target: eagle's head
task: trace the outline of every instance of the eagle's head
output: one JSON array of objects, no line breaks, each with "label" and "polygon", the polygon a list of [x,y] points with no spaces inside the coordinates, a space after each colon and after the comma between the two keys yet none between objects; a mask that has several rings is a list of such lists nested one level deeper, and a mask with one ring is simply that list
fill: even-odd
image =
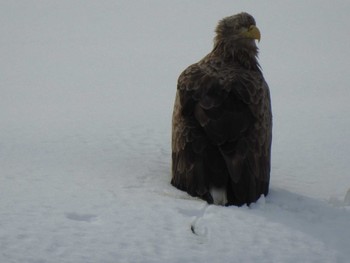
[{"label": "eagle's head", "polygon": [[255,19],[248,13],[243,12],[232,16],[226,17],[220,20],[216,28],[216,36],[214,40],[214,47],[219,48],[225,57],[236,54],[237,55],[252,59],[257,57],[258,51],[255,40],[260,41],[261,35],[259,30],[256,25]]}]

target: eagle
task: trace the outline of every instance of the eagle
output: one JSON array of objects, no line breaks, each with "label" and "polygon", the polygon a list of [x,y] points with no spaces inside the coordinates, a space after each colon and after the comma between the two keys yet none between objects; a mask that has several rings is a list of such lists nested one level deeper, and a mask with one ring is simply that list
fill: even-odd
[{"label": "eagle", "polygon": [[188,67],[179,75],[172,119],[172,175],[171,184],[181,190],[186,191],[189,195],[201,198],[210,204],[243,206],[255,202],[263,195],[267,196],[269,189],[271,163],[272,117],[270,94],[269,88],[263,76],[261,68],[258,62],[258,48],[255,41],[260,41],[261,35],[254,18],[250,14],[243,12],[235,15],[226,17],[219,21],[215,31],[214,46],[211,52],[198,62]]}]

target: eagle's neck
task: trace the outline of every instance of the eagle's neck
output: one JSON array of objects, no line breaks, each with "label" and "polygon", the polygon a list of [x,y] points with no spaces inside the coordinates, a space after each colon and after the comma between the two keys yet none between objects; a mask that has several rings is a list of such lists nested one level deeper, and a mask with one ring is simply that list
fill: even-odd
[{"label": "eagle's neck", "polygon": [[236,43],[225,43],[224,41],[220,41],[215,43],[214,48],[211,54],[216,57],[220,57],[224,61],[227,63],[239,64],[245,68],[251,70],[255,70],[260,71],[260,66],[257,59],[258,52],[258,48],[254,45],[248,46],[243,46]]}]

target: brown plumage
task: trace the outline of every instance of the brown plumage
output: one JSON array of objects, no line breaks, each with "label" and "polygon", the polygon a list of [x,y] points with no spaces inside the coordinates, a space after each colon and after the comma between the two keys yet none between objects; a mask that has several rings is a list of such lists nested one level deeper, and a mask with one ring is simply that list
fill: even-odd
[{"label": "brown plumage", "polygon": [[191,195],[200,197],[210,203],[233,205],[249,204],[256,201],[262,194],[267,195],[269,186],[272,130],[272,118],[269,89],[264,79],[257,60],[258,49],[254,40],[260,40],[260,33],[255,24],[254,18],[245,12],[233,16],[227,17],[220,21],[217,27],[213,50],[201,60],[185,69],[179,77],[173,115],[172,138],[172,178],[171,183],[176,187],[187,192]]}]

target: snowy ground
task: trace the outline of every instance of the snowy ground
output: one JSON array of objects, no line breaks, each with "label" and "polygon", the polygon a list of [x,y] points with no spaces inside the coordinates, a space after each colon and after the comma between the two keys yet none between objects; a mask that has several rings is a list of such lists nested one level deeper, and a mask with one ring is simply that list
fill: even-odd
[{"label": "snowy ground", "polygon": [[[348,2],[342,1],[263,1],[150,1],[33,1],[0,1],[0,90],[0,262],[82,262],[350,262],[350,194],[344,198],[350,186],[350,117],[349,99],[350,65]],[[170,122],[177,77],[186,66],[198,60],[211,50],[214,27],[220,18],[245,10],[254,15],[262,34],[260,62],[272,92],[274,119],[273,163],[270,195],[248,208],[210,206],[170,186]],[[191,224],[197,234],[191,233]]]}]

